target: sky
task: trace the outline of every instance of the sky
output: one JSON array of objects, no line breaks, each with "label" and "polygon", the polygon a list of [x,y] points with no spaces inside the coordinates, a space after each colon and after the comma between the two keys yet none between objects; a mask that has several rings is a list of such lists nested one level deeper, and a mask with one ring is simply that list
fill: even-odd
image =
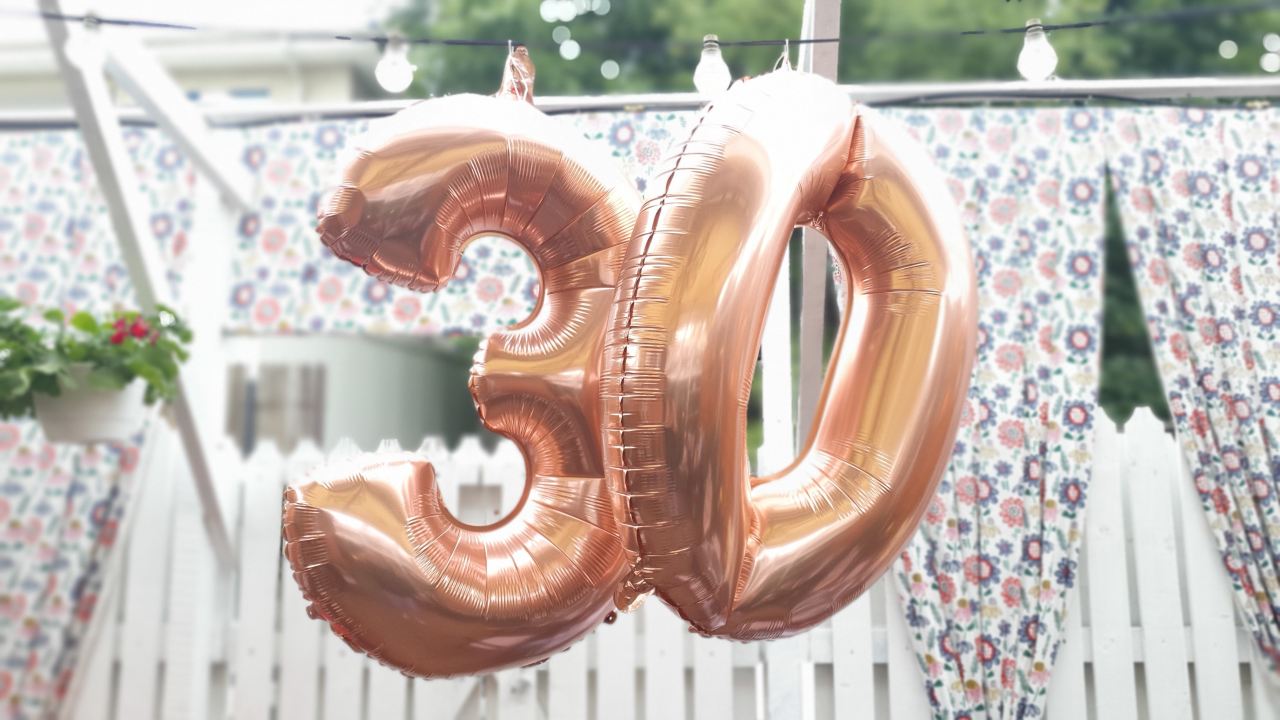
[{"label": "sky", "polygon": [[[142,19],[228,29],[239,27],[268,28],[280,27],[295,30],[361,30],[377,28],[377,22],[401,2],[394,0],[62,0],[62,12],[69,14],[93,13],[102,16]],[[26,45],[44,39],[44,29],[40,20],[33,16],[37,6],[36,0],[0,0],[0,45]]]}]

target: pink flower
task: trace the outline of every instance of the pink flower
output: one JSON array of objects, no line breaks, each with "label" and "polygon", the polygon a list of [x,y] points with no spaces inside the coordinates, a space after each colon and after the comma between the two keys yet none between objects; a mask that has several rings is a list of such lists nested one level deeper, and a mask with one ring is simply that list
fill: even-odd
[{"label": "pink flower", "polygon": [[1023,368],[1024,358],[1023,351],[1021,345],[1010,343],[1001,346],[996,352],[996,363],[1003,370],[1007,372],[1014,372]]},{"label": "pink flower", "polygon": [[407,323],[417,318],[421,311],[420,302],[416,297],[410,296],[401,296],[396,299],[393,305],[393,314],[396,320],[402,323]]},{"label": "pink flower", "polygon": [[934,524],[938,524],[945,518],[945,507],[939,498],[935,496],[931,501],[926,511],[925,518],[927,523]]},{"label": "pink flower", "polygon": [[279,227],[272,227],[261,234],[261,246],[264,252],[271,254],[279,252],[287,243],[287,237],[284,231]]},{"label": "pink flower", "polygon": [[138,448],[130,446],[121,449],[119,461],[120,470],[124,472],[132,472],[137,466],[139,458],[139,452]]},{"label": "pink flower", "polygon": [[280,159],[271,163],[268,168],[266,174],[269,181],[277,184],[281,184],[289,180],[292,173],[292,169],[291,164],[286,160]]},{"label": "pink flower", "polygon": [[1001,663],[1001,684],[1004,689],[1013,689],[1016,678],[1016,660],[1006,657]]},{"label": "pink flower", "polygon": [[256,304],[253,312],[254,320],[259,326],[269,326],[277,322],[281,316],[281,309],[279,303],[273,298],[264,298]]},{"label": "pink flower", "polygon": [[995,153],[1004,153],[1012,144],[1012,132],[1007,125],[998,125],[989,129],[987,136],[987,144],[991,151]]},{"label": "pink flower", "polygon": [[0,616],[12,621],[17,621],[25,614],[27,599],[25,595],[21,594],[0,594]]},{"label": "pink flower", "polygon": [[1039,202],[1049,208],[1056,208],[1061,204],[1059,199],[1061,188],[1060,182],[1056,180],[1045,180],[1038,184],[1036,191]]},{"label": "pink flower", "polygon": [[1006,298],[1017,294],[1021,288],[1021,276],[1016,270],[1003,270],[996,273],[994,277],[994,288],[998,295]]},{"label": "pink flower", "polygon": [[1010,577],[1004,580],[1001,587],[1001,592],[1002,600],[1007,607],[1013,608],[1017,607],[1022,603],[1023,595],[1023,590],[1021,582],[1018,578]]},{"label": "pink flower", "polygon": [[1017,215],[1018,207],[1017,201],[1010,197],[1003,197],[992,200],[989,206],[992,220],[1001,225],[1006,225],[1012,222]]},{"label": "pink flower", "polygon": [[490,303],[500,298],[503,293],[503,286],[501,281],[495,276],[485,276],[478,281],[476,285],[476,295],[479,300],[486,303]]},{"label": "pink flower", "polygon": [[958,500],[963,503],[970,504],[977,502],[978,498],[978,479],[972,475],[959,478],[956,482],[956,495]]},{"label": "pink flower", "polygon": [[1034,663],[1032,671],[1029,674],[1029,678],[1032,684],[1042,688],[1048,684],[1050,677],[1050,672],[1043,662],[1038,661]]},{"label": "pink flower", "polygon": [[325,278],[318,284],[317,291],[318,296],[321,302],[326,303],[332,303],[342,296],[343,286],[340,280],[337,277],[331,276]]},{"label": "pink flower", "polygon": [[955,598],[956,587],[954,581],[950,575],[942,573],[938,573],[936,580],[938,587],[940,601],[945,605],[950,604]]},{"label": "pink flower", "polygon": [[1025,522],[1025,510],[1021,498],[1011,497],[1002,501],[1000,507],[1001,517],[1004,523],[1010,527],[1021,527]]},{"label": "pink flower", "polygon": [[1154,209],[1154,198],[1150,189],[1146,187],[1140,187],[1133,190],[1130,197],[1130,201],[1136,211],[1142,213],[1151,213]]},{"label": "pink flower", "polygon": [[999,425],[998,430],[999,439],[1002,445],[1009,448],[1019,448],[1023,447],[1025,439],[1025,435],[1023,426],[1021,422],[1017,420],[1007,420]]},{"label": "pink flower", "polygon": [[21,437],[17,425],[4,423],[6,424],[0,424],[0,452],[6,452],[11,450],[17,446]]}]

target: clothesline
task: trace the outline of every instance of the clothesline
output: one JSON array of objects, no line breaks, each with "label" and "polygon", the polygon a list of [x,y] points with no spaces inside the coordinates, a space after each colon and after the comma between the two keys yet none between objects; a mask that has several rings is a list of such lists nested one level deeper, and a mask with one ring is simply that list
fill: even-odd
[{"label": "clothesline", "polygon": [[[1067,100],[1072,101],[1100,100],[1151,103],[1186,101],[1268,99],[1280,97],[1280,78],[1270,77],[1093,80],[1057,80],[1045,82],[1009,81],[849,84],[844,86],[853,98],[871,105],[886,105]],[[204,113],[213,126],[242,126],[289,121],[388,116],[420,100],[387,100],[313,104],[269,104],[210,106]],[[705,104],[706,98],[696,92],[603,95],[599,96],[547,96],[534,99],[538,107],[551,114],[628,110],[694,110]],[[0,112],[0,130],[66,128],[77,125],[70,109]],[[154,124],[140,108],[120,109],[121,122],[134,125]]]}]

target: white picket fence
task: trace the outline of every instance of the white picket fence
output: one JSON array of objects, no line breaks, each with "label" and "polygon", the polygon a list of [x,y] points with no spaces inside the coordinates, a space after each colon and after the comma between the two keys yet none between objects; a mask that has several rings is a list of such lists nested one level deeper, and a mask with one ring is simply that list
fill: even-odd
[{"label": "white picket fence", "polygon": [[[311,618],[279,552],[279,512],[284,481],[324,459],[316,448],[303,446],[287,457],[266,446],[246,460],[227,450],[219,461],[225,505],[238,531],[239,577],[218,577],[177,445],[158,429],[145,454],[146,473],[114,591],[104,593],[101,632],[91,645],[65,716],[88,719],[206,718],[332,720],[449,718],[663,720],[686,718],[926,718],[929,713],[892,586],[884,580],[829,623],[798,638],[762,644],[740,644],[699,638],[655,600],[539,667],[444,682],[410,680],[355,653]],[[1184,479],[1173,440],[1145,409],[1120,433],[1104,419],[1100,424],[1081,573],[1063,650],[1050,687],[1051,720],[1086,718],[1277,718],[1261,665],[1254,663],[1249,638],[1237,626],[1227,582],[1190,483]],[[524,466],[510,445],[490,455],[472,437],[451,453],[430,439],[422,450],[437,463],[449,506],[471,523],[494,519],[519,496]]]}]

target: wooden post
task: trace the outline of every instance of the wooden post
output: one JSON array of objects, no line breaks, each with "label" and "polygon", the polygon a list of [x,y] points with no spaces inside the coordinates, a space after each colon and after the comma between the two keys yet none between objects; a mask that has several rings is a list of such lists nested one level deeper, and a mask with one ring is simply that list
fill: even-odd
[{"label": "wooden post", "polygon": [[[829,254],[827,238],[815,230],[807,228],[803,230],[802,253],[802,279],[800,328],[797,447],[803,447],[812,425],[823,383],[823,336],[825,324],[825,295],[828,272]],[[805,0],[802,40],[838,35],[840,26],[840,0]],[[837,81],[839,43],[809,43],[800,45],[799,69]]]},{"label": "wooden post", "polygon": [[[58,17],[62,13],[59,0],[39,0],[39,8],[45,15],[44,24],[68,94],[68,98],[78,120],[84,144],[108,208],[110,219],[141,308],[150,313],[167,300],[168,287],[162,260],[149,232],[145,200],[132,177],[131,163],[103,74],[104,53],[98,39],[71,27]],[[196,484],[203,511],[203,520],[220,567],[229,571],[235,566],[232,544],[214,488],[207,444],[213,433],[201,430],[204,419],[192,406],[189,372],[184,371],[178,382],[173,407],[179,431]]]}]

